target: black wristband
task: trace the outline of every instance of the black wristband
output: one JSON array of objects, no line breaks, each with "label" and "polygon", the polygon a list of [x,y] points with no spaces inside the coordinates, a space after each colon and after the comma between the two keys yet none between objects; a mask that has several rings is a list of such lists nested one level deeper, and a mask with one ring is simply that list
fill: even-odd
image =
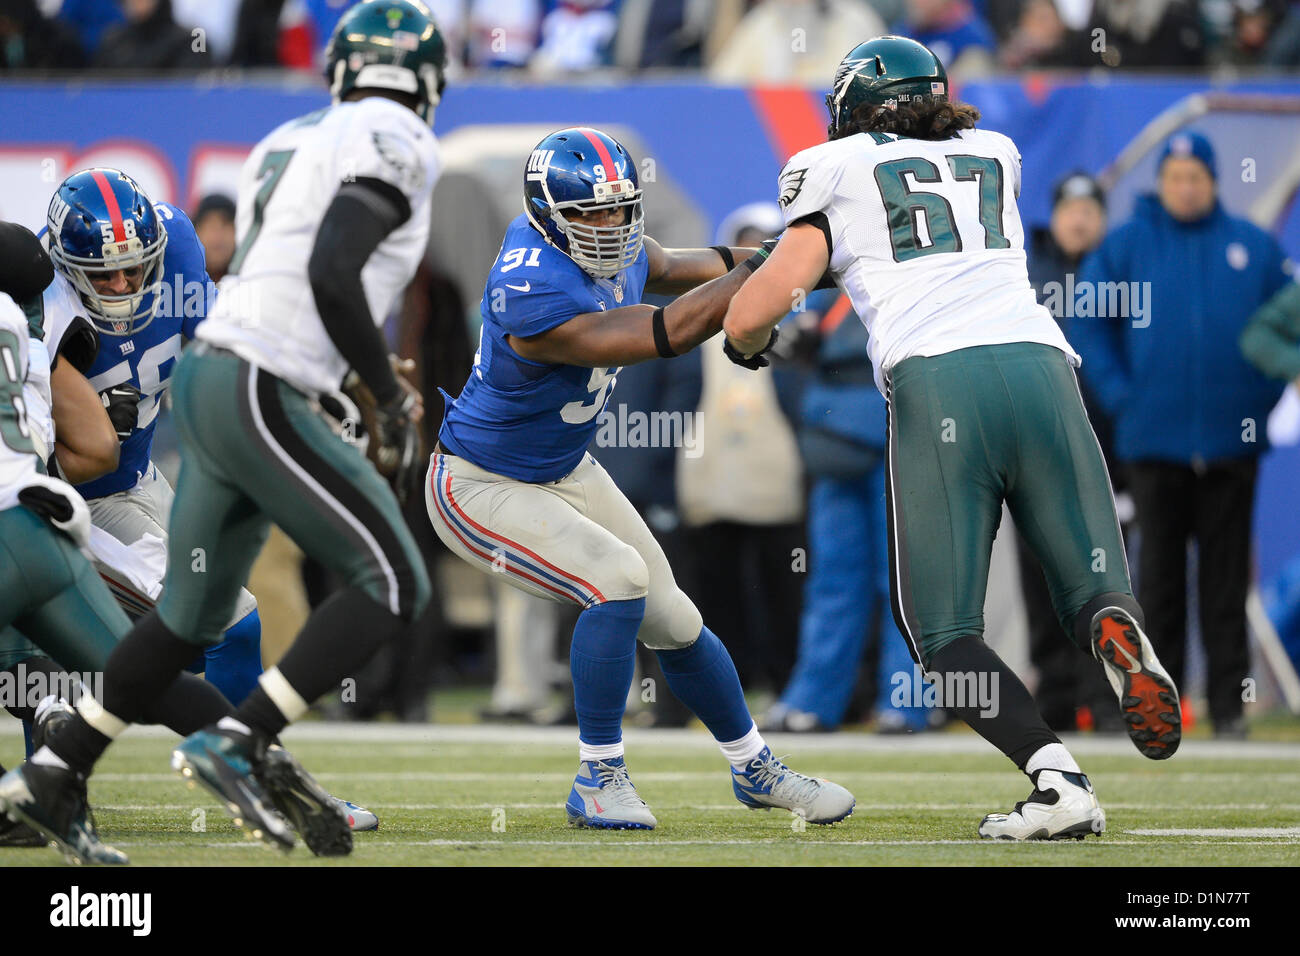
[{"label": "black wristband", "polygon": [[713,251],[717,252],[722,259],[727,270],[729,272],[735,268],[735,262],[734,257],[729,247],[720,245],[710,247]]},{"label": "black wristband", "polygon": [[676,357],[677,353],[673,351],[666,331],[664,319],[664,308],[660,307],[655,310],[652,319],[652,325],[654,340],[657,352],[662,357],[667,358]]}]

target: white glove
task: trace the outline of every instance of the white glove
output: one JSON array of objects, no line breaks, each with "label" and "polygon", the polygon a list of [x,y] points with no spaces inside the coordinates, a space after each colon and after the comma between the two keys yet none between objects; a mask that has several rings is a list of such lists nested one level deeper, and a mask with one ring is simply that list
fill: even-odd
[{"label": "white glove", "polygon": [[91,521],[88,507],[79,493],[65,481],[42,475],[34,475],[32,483],[18,492],[18,499],[21,504],[50,522],[55,527],[67,534],[80,549],[89,546]]}]

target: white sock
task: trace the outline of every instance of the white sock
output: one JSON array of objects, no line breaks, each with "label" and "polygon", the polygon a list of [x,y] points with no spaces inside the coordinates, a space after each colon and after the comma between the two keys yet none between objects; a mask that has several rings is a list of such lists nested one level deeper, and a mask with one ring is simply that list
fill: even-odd
[{"label": "white sock", "polygon": [[115,739],[125,731],[129,725],[104,709],[99,701],[90,694],[83,694],[79,699],[75,709],[89,726],[111,740]]},{"label": "white sock", "polygon": [[261,673],[257,682],[289,724],[299,719],[309,710],[309,704],[292,686],[276,666]]},{"label": "white sock", "polygon": [[1039,770],[1048,769],[1077,773],[1082,772],[1072,756],[1063,744],[1056,743],[1041,747],[1030,758],[1025,768],[1025,772],[1031,776]]},{"label": "white sock", "polygon": [[69,769],[67,764],[47,746],[43,746],[31,757],[31,763],[39,765],[54,766],[65,770]]},{"label": "white sock", "polygon": [[734,769],[743,771],[751,761],[757,757],[767,745],[755,724],[751,724],[751,728],[747,734],[733,741],[725,742],[718,741],[720,749]]},{"label": "white sock", "polygon": [[603,761],[624,757],[624,745],[622,741],[611,744],[599,745],[588,744],[579,740],[579,747],[580,761]]}]

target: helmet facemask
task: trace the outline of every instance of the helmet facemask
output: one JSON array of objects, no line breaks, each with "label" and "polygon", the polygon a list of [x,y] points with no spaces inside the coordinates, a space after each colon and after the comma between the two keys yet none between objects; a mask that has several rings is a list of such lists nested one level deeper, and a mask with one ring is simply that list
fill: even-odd
[{"label": "helmet facemask", "polygon": [[[550,218],[567,240],[566,253],[585,271],[594,276],[609,278],[634,264],[641,253],[644,236],[644,223],[642,205],[642,191],[629,180],[617,180],[613,182],[597,183],[593,186],[594,199],[557,203],[552,206]],[[565,211],[585,213],[606,211],[619,209],[623,214],[623,224],[610,226],[596,226],[572,220],[564,215]]]},{"label": "helmet facemask", "polygon": [[[160,298],[154,294],[147,308],[143,302],[150,294],[157,293],[163,279],[163,262],[167,238],[166,230],[159,229],[159,237],[147,247],[138,235],[133,235],[122,242],[111,241],[104,243],[102,257],[80,257],[66,252],[57,241],[51,242],[50,256],[56,267],[67,277],[79,294],[88,314],[100,332],[115,336],[128,336],[145,328],[153,320]],[[99,293],[91,279],[95,277],[140,268],[140,284],[136,290],[119,295]],[[51,227],[51,236],[57,232]]]}]

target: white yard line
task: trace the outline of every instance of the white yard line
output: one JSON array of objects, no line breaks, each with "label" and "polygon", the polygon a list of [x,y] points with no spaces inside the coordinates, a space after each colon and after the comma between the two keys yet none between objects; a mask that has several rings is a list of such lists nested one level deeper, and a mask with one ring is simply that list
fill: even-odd
[{"label": "white yard line", "polygon": [[[973,846],[1012,848],[1018,844],[1008,841],[974,840],[843,840],[829,841],[809,840],[797,843],[787,839],[658,839],[654,838],[624,839],[618,836],[605,841],[517,840],[467,840],[445,839],[417,840],[371,840],[364,838],[356,847],[450,847],[483,848],[550,847],[585,850],[602,849],[650,849],[673,846],[764,846],[833,848],[844,847]],[[1139,839],[1120,842],[1088,841],[1082,845],[1089,850],[1120,849],[1140,845],[1163,846],[1277,846],[1279,840],[1180,840],[1176,844],[1160,839]],[[121,848],[209,848],[216,849],[269,848],[257,841],[245,839],[238,841],[191,843],[163,843],[144,841],[112,841],[113,846]],[[1018,845],[1044,848],[1075,845],[1072,841],[1064,844],[1037,841]]]},{"label": "white yard line", "polygon": [[[508,772],[430,771],[366,771],[312,772],[321,781],[472,783],[498,781],[531,781],[541,783],[572,781],[574,774],[564,771]],[[919,783],[921,778],[939,776],[961,782],[984,781],[1005,782],[1014,778],[1014,771],[958,771],[934,769],[905,771],[837,770],[832,774],[838,781],[861,780],[867,783]],[[1163,784],[1260,782],[1263,778],[1272,783],[1300,784],[1300,773],[1269,773],[1265,779],[1257,773],[1239,772],[1196,772],[1174,773],[1160,773],[1159,781]],[[634,771],[637,781],[678,782],[725,779],[725,771]],[[181,778],[173,773],[100,772],[90,778],[92,782],[180,782]],[[1104,781],[1155,782],[1150,772],[1126,772],[1099,773],[1098,779]]]},{"label": "white yard line", "polygon": [[[564,802],[437,803],[392,803],[369,801],[366,808],[379,812],[398,810],[410,811],[481,810],[511,809],[520,810],[557,810],[563,808]],[[1201,811],[1272,812],[1300,812],[1300,804],[1195,804],[1177,805],[1161,804],[1160,813]],[[919,803],[857,804],[855,812],[922,811],[982,811],[987,809],[988,801],[976,803]],[[193,809],[197,804],[162,803],[142,805],[130,804],[95,803],[96,812],[131,812]],[[670,804],[656,801],[655,810],[667,811],[741,812],[748,809],[738,803],[712,805],[686,804]],[[1150,812],[1154,809],[1150,804],[1104,803],[1105,810]],[[1148,831],[1124,831],[1134,833],[1144,833]],[[214,802],[203,805],[217,807]]]},{"label": "white yard line", "polygon": [[[576,750],[577,732],[573,727],[541,728],[519,726],[371,723],[306,721],[287,728],[283,737],[290,746],[299,742],[323,742],[338,745],[384,743],[399,743],[429,745],[512,745],[530,749],[551,745]],[[775,751],[800,754],[829,751],[894,754],[996,754],[992,747],[972,733],[946,732],[916,735],[884,736],[855,732],[828,734],[765,734]],[[1300,759],[1300,743],[1254,741],[1234,742],[1184,740],[1179,756],[1243,759]],[[716,744],[705,731],[693,729],[625,729],[629,752],[639,747],[716,750]],[[1063,740],[1072,752],[1079,755],[1132,755],[1136,752],[1126,736],[1064,735]],[[176,736],[164,727],[140,726],[129,729],[129,737],[174,740]],[[21,736],[21,725],[16,721],[0,721],[0,736]]]},{"label": "white yard line", "polygon": [[1178,836],[1265,838],[1295,840],[1300,838],[1300,826],[1284,827],[1200,828],[1136,829],[1122,831],[1125,833],[1140,836]]}]

